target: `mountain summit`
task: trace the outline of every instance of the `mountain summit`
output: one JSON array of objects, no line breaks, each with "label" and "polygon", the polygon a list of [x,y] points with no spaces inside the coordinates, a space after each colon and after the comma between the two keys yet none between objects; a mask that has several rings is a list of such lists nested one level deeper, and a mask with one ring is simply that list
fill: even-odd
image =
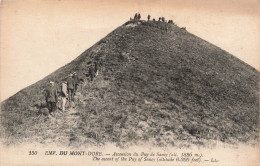
[{"label": "mountain summit", "polygon": [[[259,130],[259,72],[227,52],[194,35],[172,23],[156,21],[140,21],[132,20],[119,27],[102,39],[71,62],[38,82],[22,90],[13,96],[1,103],[1,132],[5,144],[18,144],[22,142],[35,142],[49,145],[54,144],[64,146],[103,145],[107,143],[114,143],[118,146],[126,147],[133,145],[146,143],[156,146],[175,146],[208,145],[213,141],[218,141],[230,144],[243,142],[253,144],[257,143]],[[74,71],[78,73],[82,81],[75,96],[75,106],[64,113],[56,112],[55,117],[46,116],[41,110],[45,103],[44,92],[50,81],[56,82],[56,86],[60,90],[60,84],[65,77]],[[89,65],[98,60],[103,60],[98,74],[91,83],[87,76]]]}]

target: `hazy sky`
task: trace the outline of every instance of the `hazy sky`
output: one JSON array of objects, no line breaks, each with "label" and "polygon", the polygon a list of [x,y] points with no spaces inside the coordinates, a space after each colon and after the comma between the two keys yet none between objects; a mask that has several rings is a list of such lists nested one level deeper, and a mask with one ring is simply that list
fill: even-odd
[{"label": "hazy sky", "polygon": [[2,0],[1,5],[0,49],[1,61],[1,101],[12,95],[27,86],[41,79],[60,67],[74,59],[91,46],[116,28],[125,22],[137,12],[141,13],[143,19],[146,19],[148,13],[154,18],[158,19],[158,17],[163,16],[167,19],[171,19],[180,26],[185,26],[188,31],[218,46],[236,56],[260,71],[260,0],[185,0],[149,0],[144,1],[138,0],[75,0]]}]

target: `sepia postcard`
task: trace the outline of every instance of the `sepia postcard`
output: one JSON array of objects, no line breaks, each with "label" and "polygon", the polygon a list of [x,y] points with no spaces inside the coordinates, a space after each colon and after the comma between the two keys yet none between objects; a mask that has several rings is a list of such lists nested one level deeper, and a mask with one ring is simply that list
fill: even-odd
[{"label": "sepia postcard", "polygon": [[201,0],[195,1],[185,0],[25,0],[2,0],[0,5],[0,82],[0,100],[1,104],[0,121],[0,166],[46,166],[129,165],[153,165],[232,166],[258,166],[260,162],[259,135],[259,124],[260,40],[260,0]]}]

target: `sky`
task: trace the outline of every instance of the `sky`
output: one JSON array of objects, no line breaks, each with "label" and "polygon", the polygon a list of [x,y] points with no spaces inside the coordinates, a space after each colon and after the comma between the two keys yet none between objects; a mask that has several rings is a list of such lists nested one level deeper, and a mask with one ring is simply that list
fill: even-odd
[{"label": "sky", "polygon": [[2,0],[0,8],[0,85],[0,100],[3,101],[20,90],[40,80],[52,72],[70,62],[90,47],[116,28],[124,23],[137,12],[140,12],[142,19],[147,19],[148,12],[153,19],[163,16],[168,20],[171,19],[179,26],[184,27],[190,32],[201,38],[210,42],[227,51],[260,71],[260,0],[154,0],[48,0]]}]

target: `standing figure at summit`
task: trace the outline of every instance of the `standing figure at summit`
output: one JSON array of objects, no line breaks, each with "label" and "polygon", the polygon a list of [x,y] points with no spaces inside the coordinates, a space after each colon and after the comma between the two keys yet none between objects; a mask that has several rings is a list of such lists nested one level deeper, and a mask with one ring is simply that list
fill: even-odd
[{"label": "standing figure at summit", "polygon": [[141,18],[141,16],[139,12],[137,18],[138,16],[138,20],[142,19]]},{"label": "standing figure at summit", "polygon": [[138,16],[137,13],[135,13],[134,18],[134,20],[137,20]]},{"label": "standing figure at summit", "polygon": [[149,13],[147,19],[148,17],[148,21],[150,21],[151,16],[150,15]]}]

